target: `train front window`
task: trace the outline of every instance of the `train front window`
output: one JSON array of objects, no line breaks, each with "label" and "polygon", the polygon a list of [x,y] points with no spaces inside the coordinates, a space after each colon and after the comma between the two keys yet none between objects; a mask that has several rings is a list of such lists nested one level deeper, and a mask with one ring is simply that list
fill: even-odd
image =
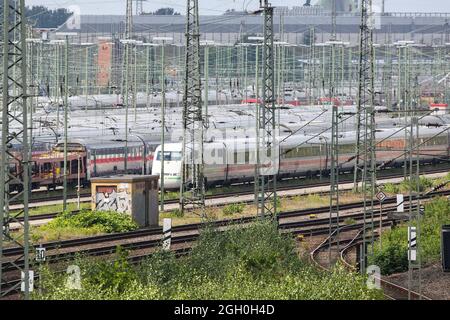
[{"label": "train front window", "polygon": [[32,171],[32,175],[40,174],[39,173],[39,166],[36,162],[32,162],[31,165]]},{"label": "train front window", "polygon": [[176,152],[172,151],[171,154],[171,160],[174,161],[180,161],[182,158],[181,152]]},{"label": "train front window", "polygon": [[[181,152],[173,151],[165,151],[164,154],[164,161],[180,161],[181,159]],[[157,155],[157,160],[161,161],[161,151],[159,151]]]}]

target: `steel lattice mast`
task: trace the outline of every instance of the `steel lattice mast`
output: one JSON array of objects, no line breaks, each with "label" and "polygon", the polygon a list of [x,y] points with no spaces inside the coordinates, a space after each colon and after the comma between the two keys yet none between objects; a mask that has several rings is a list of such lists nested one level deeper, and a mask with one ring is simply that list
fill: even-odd
[{"label": "steel lattice mast", "polygon": [[125,35],[125,39],[131,39],[132,31],[133,27],[132,14],[132,1],[134,0],[127,0],[126,7],[126,18]]},{"label": "steel lattice mast", "polygon": [[337,34],[337,15],[336,4],[336,0],[332,0],[332,9],[331,16],[332,24],[332,28],[330,40],[336,40]]},{"label": "steel lattice mast", "polygon": [[147,0],[136,0],[136,15],[142,15],[143,13],[143,2]]},{"label": "steel lattice mast", "polygon": [[335,39],[329,42],[331,51],[329,66],[331,75],[329,78],[329,95],[332,118],[330,149],[330,196],[329,198],[330,202],[329,225],[329,239],[330,243],[329,248],[329,262],[331,265],[332,259],[332,252],[331,254],[332,247],[331,243],[334,232],[334,228],[336,228],[335,236],[337,243],[337,251],[339,254],[339,175],[339,121],[340,117],[338,107],[335,102],[336,88],[336,64],[337,52],[342,44],[342,42],[334,41]]},{"label": "steel lattice mast", "polygon": [[125,35],[123,42],[124,44],[124,56],[122,68],[125,70],[122,73],[122,88],[123,102],[125,105],[126,112],[125,113],[125,133],[124,164],[124,171],[127,172],[128,168],[128,114],[130,103],[134,101],[134,91],[132,86],[133,73],[134,68],[133,67],[134,55],[131,49],[133,29],[132,12],[132,0],[127,0],[126,7]]},{"label": "steel lattice mast", "polygon": [[[264,20],[263,57],[262,88],[263,86],[262,99],[259,109],[258,120],[259,118],[257,140],[257,162],[258,172],[255,183],[257,184],[257,212],[258,216],[262,217],[267,214],[275,218],[277,210],[276,178],[278,162],[278,151],[276,143],[276,117],[275,113],[274,68],[274,57],[273,8],[268,2],[268,0],[260,0],[260,5]],[[264,157],[264,162],[262,156]]]},{"label": "steel lattice mast", "polygon": [[[374,107],[374,59],[373,32],[371,18],[372,0],[361,0],[361,7],[360,40],[359,66],[359,77],[358,100],[357,105],[356,158],[354,176],[355,174],[355,189],[358,189],[358,176],[361,172],[361,177],[364,207],[364,215],[363,238],[364,240],[368,229],[371,234],[373,248],[374,215],[374,199],[376,183],[375,158],[375,130]],[[364,241],[361,253],[361,272],[365,274],[365,269],[367,253],[366,244]]]},{"label": "steel lattice mast", "polygon": [[204,215],[204,196],[205,184],[203,172],[203,132],[204,126],[203,111],[201,97],[200,59],[200,42],[199,23],[198,0],[187,0],[186,23],[186,36],[185,70],[183,105],[183,149],[182,147],[183,160],[182,169],[183,167],[182,179],[180,189],[180,209],[183,213],[187,205],[200,208]]},{"label": "steel lattice mast", "polygon": [[[0,226],[2,233],[0,240],[0,297],[5,295],[12,291],[20,290],[20,282],[9,288],[1,288],[1,284],[6,282],[2,273],[3,267],[6,263],[3,254],[4,240],[23,248],[23,254],[13,261],[8,261],[8,265],[12,266],[24,274],[24,289],[25,299],[29,299],[29,237],[28,200],[30,189],[29,150],[27,96],[26,22],[25,13],[25,0],[14,1],[3,0],[2,17],[3,44],[2,53],[2,86],[0,90],[2,97],[2,119],[0,187]],[[23,203],[23,209],[16,211],[12,215],[9,209],[10,203],[19,200]],[[19,232],[10,233],[10,223],[19,223],[22,227]],[[19,215],[24,217],[22,223],[18,219]],[[19,263],[23,258],[24,264]],[[16,189],[18,193],[11,193]]]},{"label": "steel lattice mast", "polygon": [[[421,210],[420,199],[421,201],[420,182],[420,151],[419,120],[416,112],[420,95],[417,90],[419,86],[416,72],[411,66],[411,61],[415,61],[413,54],[412,44],[408,47],[409,55],[406,68],[409,70],[407,77],[408,87],[406,95],[408,96],[405,106],[405,118],[409,122],[405,127],[405,131],[408,135],[406,142],[408,142],[408,146],[407,150],[410,187],[409,192],[409,203],[413,204],[414,192],[417,199],[416,208],[410,205],[408,211],[409,215],[408,228],[408,239],[410,239],[408,249],[408,299],[411,300],[411,291],[415,291],[422,294],[421,277],[421,253],[420,255]],[[413,185],[416,190],[415,193],[413,189]],[[415,242],[415,246],[411,245]],[[405,169],[407,164],[405,162]]]}]

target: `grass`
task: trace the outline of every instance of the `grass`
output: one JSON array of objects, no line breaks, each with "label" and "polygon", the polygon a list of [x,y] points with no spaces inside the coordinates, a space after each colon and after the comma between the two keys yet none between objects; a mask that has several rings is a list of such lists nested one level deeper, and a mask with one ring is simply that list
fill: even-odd
[{"label": "grass", "polygon": [[241,203],[234,203],[227,205],[221,209],[224,215],[229,216],[234,214],[238,214],[243,212],[246,205],[247,204]]},{"label": "grass", "polygon": [[[306,209],[310,209],[327,206],[329,205],[329,195],[310,194],[308,195],[299,195],[288,197],[278,198],[278,211],[289,211]],[[223,206],[209,206],[205,208],[205,214],[207,220],[239,219],[244,217],[255,216],[256,208],[253,204],[237,203],[239,204],[230,204]],[[177,209],[175,210],[160,213],[160,225],[163,218],[173,218],[172,225],[177,225],[190,224],[202,222],[202,216],[200,210],[187,210],[183,216],[180,215]],[[344,204],[362,200],[362,196],[351,192],[342,192],[340,195],[340,203]]]},{"label": "grass", "polygon": [[68,212],[63,213],[45,225],[31,228],[31,237],[33,242],[52,241],[71,238],[75,238],[85,236],[90,236],[107,233],[125,232],[137,229],[138,226],[132,221],[131,216],[113,211],[97,211],[83,210],[79,213],[74,215]]},{"label": "grass", "polygon": [[50,229],[39,227],[31,227],[31,239],[33,243],[49,242],[54,241],[73,239],[94,236],[98,235],[105,234],[101,229],[95,227],[87,228],[72,227],[56,228],[48,228]]},{"label": "grass", "polygon": [[[63,211],[63,205],[61,204],[56,204],[52,205],[49,205],[29,208],[29,216],[33,216],[52,213],[62,213]],[[73,212],[78,210],[77,205],[77,203],[74,203],[71,202],[67,203],[67,211]],[[84,210],[92,208],[91,207],[91,203],[81,202],[80,205],[80,210]],[[19,212],[18,210],[12,210],[11,213],[13,214]],[[22,216],[23,214],[19,215]]]},{"label": "grass", "polygon": [[352,225],[356,224],[357,221],[354,219],[352,218],[348,218],[344,220],[344,224],[347,225]]}]

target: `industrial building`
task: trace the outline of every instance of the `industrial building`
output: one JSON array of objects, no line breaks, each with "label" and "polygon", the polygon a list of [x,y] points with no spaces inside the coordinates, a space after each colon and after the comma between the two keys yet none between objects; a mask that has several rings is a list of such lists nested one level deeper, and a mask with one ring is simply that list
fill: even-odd
[{"label": "industrial building", "polygon": [[[384,5],[374,13],[374,42],[382,44],[405,40],[428,45],[442,45],[449,42],[449,23],[450,13],[412,13],[384,12]],[[276,7],[274,13],[274,25],[275,37],[291,44],[308,44],[310,29],[314,27],[317,43],[328,41],[332,32],[332,12],[330,8],[330,1],[320,1],[316,6]],[[260,35],[262,31],[263,17],[245,12],[229,11],[222,16],[212,15],[200,16],[200,31],[202,40],[210,40],[224,44],[234,44],[245,35]],[[125,32],[125,15],[81,15],[73,28],[73,17],[55,31],[60,32],[78,32],[79,42],[95,42],[98,38],[107,36],[118,40]],[[150,40],[155,36],[173,37],[175,44],[184,44],[185,23],[186,17],[181,15],[166,16],[148,15],[133,15],[133,25],[135,37],[144,40]],[[337,0],[336,5],[336,31],[338,39],[357,45],[358,40],[360,19],[357,3],[349,0]],[[280,32],[283,28],[283,39],[280,39]],[[49,36],[55,38],[54,33]]]}]

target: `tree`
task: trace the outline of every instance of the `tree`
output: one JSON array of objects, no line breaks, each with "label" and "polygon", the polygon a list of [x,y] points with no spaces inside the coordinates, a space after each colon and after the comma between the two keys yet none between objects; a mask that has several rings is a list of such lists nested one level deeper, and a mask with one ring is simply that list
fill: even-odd
[{"label": "tree", "polygon": [[52,10],[44,6],[34,6],[30,7],[26,6],[26,15],[28,20],[34,27],[39,28],[56,28],[65,23],[72,13],[65,8],[60,8]]},{"label": "tree", "polygon": [[169,7],[164,7],[166,8],[160,8],[153,12],[147,13],[142,13],[145,15],[179,15],[181,14],[177,12],[176,13],[174,9]]}]

